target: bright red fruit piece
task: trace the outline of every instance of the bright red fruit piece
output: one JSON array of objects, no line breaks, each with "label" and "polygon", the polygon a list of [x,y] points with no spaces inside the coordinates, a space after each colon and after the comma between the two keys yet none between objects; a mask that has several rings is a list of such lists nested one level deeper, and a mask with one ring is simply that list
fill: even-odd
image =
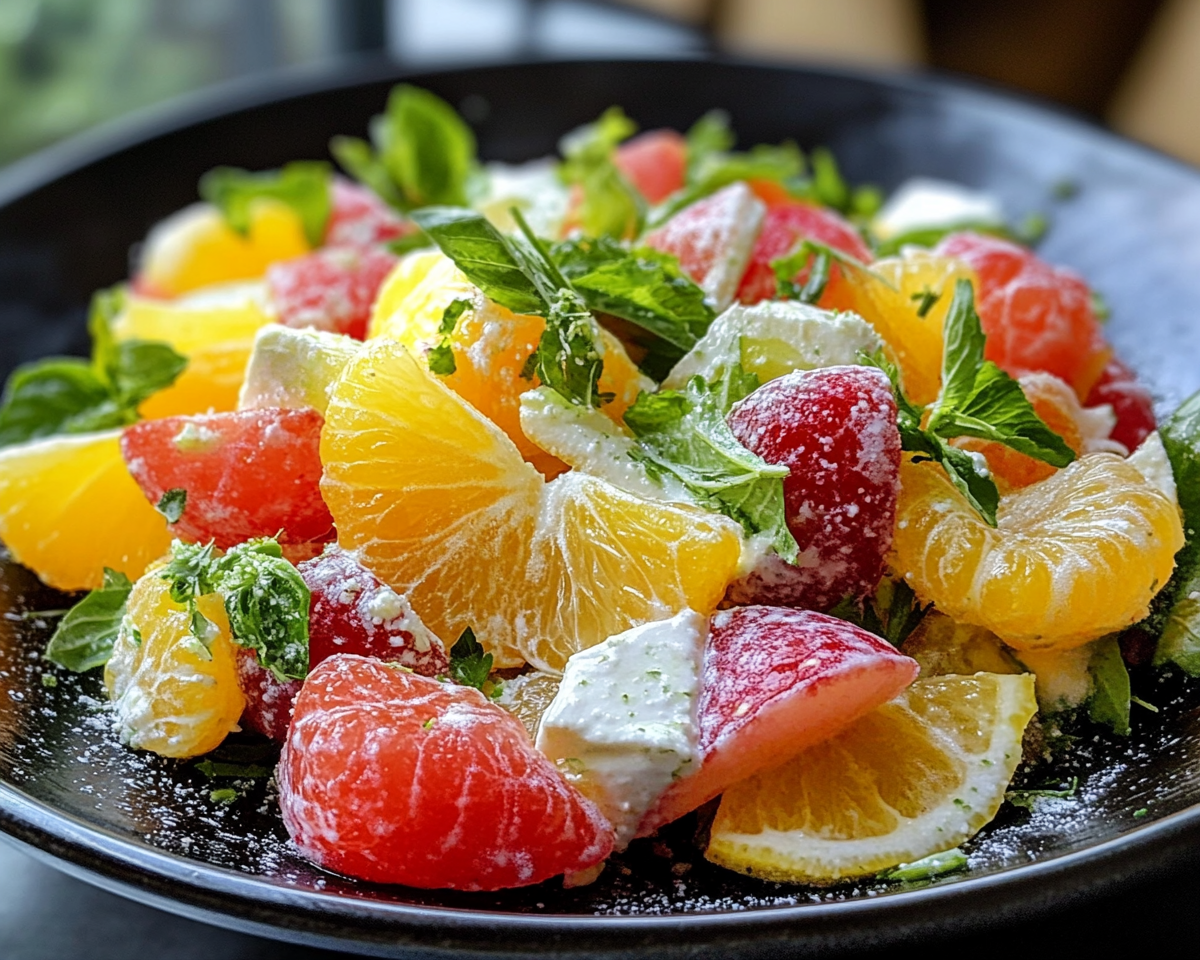
[{"label": "bright red fruit piece", "polygon": [[812,611],[752,605],[717,612],[712,618],[705,652],[698,714],[701,763],[695,773],[675,782],[641,822],[638,835],[645,835],[716,797],[731,784],[783,763],[808,747],[831,736],[871,710],[902,692],[917,677],[918,665],[882,639],[850,623]]},{"label": "bright red fruit piece", "polygon": [[336,653],[352,653],[394,662],[430,678],[449,673],[449,663],[443,642],[428,629],[412,609],[407,599],[399,595],[361,564],[353,554],[332,546],[319,557],[301,563],[298,568],[311,593],[310,618],[310,665],[314,667]]},{"label": "bright red fruit piece", "polygon": [[293,703],[303,684],[301,680],[280,681],[271,672],[260,665],[254,651],[239,646],[235,648],[236,666],[239,684],[246,699],[246,704],[241,721],[243,725],[280,743],[285,741],[291,719]]},{"label": "bright red fruit piece", "polygon": [[278,770],[280,801],[285,827],[303,854],[325,868],[365,880],[427,888],[490,890],[534,884],[557,875],[584,870],[606,859],[614,844],[611,828],[592,803],[579,794],[533,746],[521,722],[474,689],[422,677],[372,659],[339,653],[313,670],[300,693]]},{"label": "bright red fruit piece", "polygon": [[360,340],[365,338],[373,304],[381,286],[398,259],[384,249],[365,247],[326,247],[304,256],[273,264],[268,268],[266,279],[271,298],[283,324],[295,328],[311,328],[348,335]]},{"label": "bright red fruit piece", "polygon": [[[737,293],[737,299],[744,304],[752,304],[776,297],[777,279],[770,262],[790,253],[801,240],[812,240],[829,246],[865,263],[872,259],[870,250],[852,225],[831,210],[801,201],[790,200],[770,204]],[[830,281],[818,305],[830,307],[839,305],[838,288],[841,281],[841,268],[834,265],[830,272]],[[801,283],[808,273],[802,271],[796,278]]]},{"label": "bright red fruit piece", "polygon": [[255,537],[280,536],[281,542],[300,543],[330,539],[334,522],[318,491],[322,470],[318,449],[323,418],[313,410],[268,409],[173,417],[141,422],[125,429],[120,443],[127,468],[150,502],[157,505],[167,491],[180,489],[187,493],[183,513],[171,529],[181,539],[199,542],[214,541],[222,550]]},{"label": "bright red fruit piece", "polygon": [[338,177],[333,180],[331,201],[332,205],[324,239],[324,246],[352,246],[363,247],[379,245],[412,233],[416,228],[414,224],[399,215],[372,191],[342,178]]},{"label": "bright red fruit piece", "polygon": [[736,439],[769,463],[788,466],[792,472],[783,481],[786,521],[800,549],[798,564],[792,566],[773,554],[729,588],[728,599],[736,603],[768,603],[827,611],[845,597],[861,598],[873,593],[882,575],[885,557],[891,546],[899,486],[900,438],[896,424],[897,410],[890,383],[881,370],[865,366],[838,366],[793,373],[769,382],[734,407],[727,420]]},{"label": "bright red fruit piece", "polygon": [[958,232],[943,239],[934,250],[936,254],[953,257],[970,265],[977,274],[976,306],[987,341],[985,356],[1014,377],[1037,371],[1049,372],[1070,384],[1080,398],[1085,399],[1111,357],[1111,349],[1104,338],[1092,308],[1090,291],[1084,281],[1070,270],[1049,265],[1023,247],[998,238]]},{"label": "bright red fruit piece", "polygon": [[1139,380],[1135,372],[1122,361],[1115,357],[1110,360],[1086,398],[1085,407],[1111,404],[1117,419],[1111,438],[1123,444],[1132,453],[1157,426],[1152,397],[1147,389]]},{"label": "bright red fruit piece", "polygon": [[649,232],[642,239],[642,244],[678,257],[681,270],[700,286],[718,309],[723,309],[731,302],[749,259],[761,225],[765,208],[745,183],[735,183],[685,208],[657,229]]},{"label": "bright red fruit piece", "polygon": [[681,134],[668,128],[645,132],[627,141],[616,150],[615,164],[627,180],[652,204],[657,204],[685,185],[687,158],[686,140]]}]

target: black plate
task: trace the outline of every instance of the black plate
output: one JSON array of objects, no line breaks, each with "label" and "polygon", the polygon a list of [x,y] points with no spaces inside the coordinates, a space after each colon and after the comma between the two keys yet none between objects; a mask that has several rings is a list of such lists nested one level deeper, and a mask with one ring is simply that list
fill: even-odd
[{"label": "black plate", "polygon": [[[6,563],[0,576],[0,829],[76,875],[170,910],[277,937],[391,956],[425,948],[559,953],[712,951],[724,956],[769,953],[785,942],[816,949],[866,945],[1020,915],[1177,864],[1200,833],[1200,689],[1175,676],[1137,675],[1136,689],[1162,712],[1139,712],[1131,738],[1087,734],[1069,759],[1034,772],[1033,779],[1081,778],[1075,798],[1046,801],[1031,815],[1010,807],[971,844],[971,869],[922,888],[867,883],[813,891],[750,880],[708,865],[694,847],[686,820],[656,842],[639,842],[591,887],[567,892],[553,884],[501,894],[460,895],[363,885],[315,870],[290,851],[271,798],[258,788],[227,807],[210,801],[211,784],[190,765],[129,753],[114,742],[97,676],[42,686],[39,654],[48,624],[22,614],[63,604],[24,570]],[[913,174],[946,177],[996,192],[1012,215],[1045,210],[1053,221],[1041,252],[1082,272],[1112,305],[1111,337],[1169,407],[1199,386],[1200,178],[1194,171],[1069,117],[991,93],[943,81],[707,62],[549,63],[443,72],[413,78],[460,106],[474,120],[484,158],[516,161],[549,153],[561,133],[617,102],[645,126],[685,126],[712,106],[728,108],[745,143],[786,139],[832,146],[850,179],[892,187]],[[128,250],[157,219],[193,200],[196,177],[220,162],[265,169],[295,158],[324,157],[331,134],[363,131],[396,77],[384,66],[355,75],[293,77],[270,88],[240,87],[171,115],[61,146],[0,174],[0,368],[52,351],[83,348],[83,309],[92,290],[125,276]],[[1055,200],[1064,181],[1079,188],[1070,200]]]}]

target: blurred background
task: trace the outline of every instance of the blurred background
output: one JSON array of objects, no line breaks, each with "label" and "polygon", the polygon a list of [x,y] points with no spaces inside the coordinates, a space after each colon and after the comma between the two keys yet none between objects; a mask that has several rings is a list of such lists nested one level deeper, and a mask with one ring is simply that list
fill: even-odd
[{"label": "blurred background", "polygon": [[984,4],[954,0],[476,0],[0,0],[0,165],[103,121],[230,79],[308,65],[327,66],[343,58],[384,55],[413,68],[536,57],[630,56],[660,58],[718,52],[767,58],[777,62],[804,61],[904,69],[930,68],[976,77],[1053,100],[1191,162],[1200,164],[1200,55],[1200,0],[994,0]]}]

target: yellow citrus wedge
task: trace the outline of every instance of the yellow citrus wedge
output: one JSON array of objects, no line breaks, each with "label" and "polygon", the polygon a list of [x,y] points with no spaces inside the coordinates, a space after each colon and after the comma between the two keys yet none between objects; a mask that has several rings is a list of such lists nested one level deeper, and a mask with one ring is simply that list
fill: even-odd
[{"label": "yellow citrus wedge", "polygon": [[0,537],[16,561],[30,568],[48,585],[68,591],[99,588],[105,566],[134,578],[140,576],[148,564],[168,550],[171,539],[165,518],[154,509],[127,471],[119,446],[120,430],[56,437],[0,449]]},{"label": "yellow citrus wedge", "polygon": [[188,358],[188,366],[173,385],[145,400],[139,412],[148,419],[205,412],[235,410],[257,330],[274,321],[262,284],[241,283],[216,286],[169,302],[131,294],[123,311],[113,322],[113,334],[119,339],[137,339],[164,342]]},{"label": "yellow citrus wedge", "polygon": [[214,749],[235,729],[246,703],[237,678],[234,648],[222,599],[210,594],[197,600],[197,608],[212,623],[213,635],[203,644],[190,633],[191,616],[185,608],[170,599],[169,584],[152,571],[137,581],[130,594],[126,614],[105,671],[105,683],[116,714],[115,724],[122,742],[134,748],[178,758],[201,755]]},{"label": "yellow citrus wedge", "polygon": [[783,766],[740,782],[725,792],[713,825],[706,858],[738,872],[774,881],[824,883],[862,876],[952,848],[973,835],[994,817],[1021,756],[1023,730],[1037,710],[1032,675],[981,674],[916,680],[904,694],[867,715],[835,737],[805,751]]},{"label": "yellow citrus wedge", "polygon": [[[445,309],[456,300],[467,300],[470,306],[459,319],[450,340],[456,370],[442,378],[446,385],[496,424],[513,440],[523,457],[548,478],[563,472],[565,465],[527,438],[520,425],[520,395],[539,384],[538,378],[526,379],[520,375],[527,359],[537,346],[546,324],[541,317],[515,314],[487,299],[444,254],[421,251],[401,260],[381,290],[373,314],[368,338],[383,337],[399,341],[427,367],[428,352],[442,341],[438,329]],[[617,423],[642,390],[652,389],[654,384],[641,374],[616,337],[601,328],[599,341],[604,362],[599,391],[614,393],[614,400],[601,409]]]},{"label": "yellow citrus wedge", "polygon": [[248,233],[244,237],[232,229],[215,207],[205,203],[193,204],[163,220],[150,231],[144,244],[137,281],[139,289],[158,297],[175,297],[211,285],[262,277],[271,263],[304,255],[310,250],[299,216],[287,205],[275,200],[260,199],[253,205]]},{"label": "yellow citrus wedge", "polygon": [[985,627],[1017,650],[1073,647],[1127,627],[1146,616],[1150,601],[1169,578],[1184,537],[1178,509],[1138,469],[1114,454],[1086,455],[1048,478],[1001,498],[997,527],[989,526],[935,464],[902,461],[892,564],[920,597],[957,621]]},{"label": "yellow citrus wedge", "polygon": [[341,546],[359,552],[363,562],[398,591],[409,595],[414,608],[433,632],[452,639],[469,625],[499,666],[514,666],[528,659],[554,673],[569,654],[646,620],[670,616],[684,605],[710,612],[719,601],[741,558],[740,528],[720,516],[701,514],[623,494],[598,479],[567,476],[547,485],[499,428],[430,374],[401,344],[382,339],[369,343],[348,365],[332,391],[322,435],[322,494],[335,519]]}]

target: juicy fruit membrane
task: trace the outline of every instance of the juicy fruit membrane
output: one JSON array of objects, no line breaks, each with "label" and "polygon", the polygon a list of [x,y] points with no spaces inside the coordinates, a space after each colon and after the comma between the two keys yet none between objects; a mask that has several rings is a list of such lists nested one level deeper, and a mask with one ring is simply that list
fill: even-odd
[{"label": "juicy fruit membrane", "polygon": [[308,253],[309,248],[299,216],[283,202],[263,198],[254,203],[250,216],[250,227],[245,237],[234,231],[215,207],[205,203],[192,204],[157,224],[146,237],[136,281],[137,290],[153,296],[171,298],[211,285],[261,277],[271,263]]},{"label": "juicy fruit membrane", "polygon": [[874,353],[883,343],[864,319],[850,313],[833,313],[794,301],[769,301],[752,306],[734,305],[714,320],[705,334],[673,368],[663,384],[666,389],[682,390],[693,376],[700,375],[709,383],[738,362],[748,372],[756,374],[763,384],[794,371],[857,363],[859,353]]},{"label": "juicy fruit membrane", "polygon": [[204,754],[218,747],[227,734],[237,729],[245,703],[239,684],[233,644],[222,599],[213,593],[199,598],[196,606],[212,625],[213,634],[204,645],[191,635],[191,616],[185,607],[171,600],[169,584],[152,571],[137,581],[129,595],[126,616],[105,669],[105,685],[114,704],[115,721],[122,743],[168,757],[183,758]]},{"label": "juicy fruit membrane", "polygon": [[361,340],[365,338],[376,295],[398,259],[385,249],[366,247],[326,247],[301,257],[274,264],[267,270],[266,283],[282,324],[295,329],[311,328],[346,335]]},{"label": "juicy fruit membrane", "polygon": [[935,610],[929,610],[901,646],[901,651],[916,660],[920,666],[922,677],[940,676],[953,674],[970,675],[977,673],[1012,674],[1025,672],[1020,664],[1004,647],[997,636],[984,628],[968,624],[962,624]]},{"label": "juicy fruit membrane", "polygon": [[[770,202],[736,295],[737,300],[745,304],[752,304],[775,297],[779,283],[770,262],[789,254],[801,240],[812,240],[838,250],[863,263],[870,262],[871,252],[855,228],[833,211],[811,203],[787,199]],[[845,269],[834,262],[830,269],[830,280],[818,303],[822,306],[845,309],[846,305],[843,291]],[[798,282],[807,277],[806,269],[795,278]]]},{"label": "juicy fruit membrane", "polygon": [[140,406],[140,415],[151,419],[176,415],[236,409],[239,391],[257,331],[275,320],[261,284],[238,283],[205,289],[170,302],[134,295],[128,297],[124,311],[113,321],[113,334],[118,340],[135,339],[164,342],[188,358],[188,366],[171,386],[151,396]]},{"label": "juicy fruit membrane", "polygon": [[[887,343],[890,354],[901,371],[905,392],[915,404],[926,405],[932,403],[940,393],[943,350],[943,327],[957,281],[965,278],[978,290],[978,278],[968,265],[952,258],[933,254],[924,250],[913,250],[871,263],[870,271],[845,271],[844,288],[847,295],[847,306],[866,319]],[[935,298],[923,317],[918,313],[925,302],[926,293]]]},{"label": "juicy fruit membrane", "polygon": [[641,241],[644,245],[677,256],[681,270],[700,286],[715,309],[722,311],[732,303],[763,223],[766,208],[745,183],[734,183],[685,208],[660,227],[647,233]]},{"label": "juicy fruit membrane", "polygon": [[713,825],[706,857],[715,863],[752,876],[774,881],[824,883],[862,876],[946,850],[971,837],[995,816],[1020,759],[1023,730],[1037,710],[1032,676],[982,674],[917,680],[904,694],[868,714],[836,736],[804,751],[782,766],[743,781],[726,790]]},{"label": "juicy fruit membrane", "polygon": [[822,741],[901,692],[917,676],[917,664],[894,650],[889,643],[845,621],[813,612],[760,606],[720,611],[712,617],[704,657],[701,696],[697,707],[700,763],[693,773],[676,780],[640,823],[638,835],[644,835],[705,803],[732,785],[760,771],[779,765],[810,745]]},{"label": "juicy fruit membrane", "polygon": [[270,408],[311,408],[323,415],[332,385],[362,344],[349,337],[317,330],[297,330],[273,324],[261,328],[255,337],[236,405],[239,410]]},{"label": "juicy fruit membrane", "polygon": [[728,416],[729,427],[739,442],[769,463],[787,466],[791,473],[782,480],[787,525],[800,551],[795,565],[769,554],[752,572],[731,586],[728,599],[736,603],[770,603],[826,611],[847,597],[859,600],[873,593],[883,573],[885,558],[891,546],[896,507],[901,447],[895,400],[888,377],[875,367],[835,366],[812,371],[792,373],[765,385],[736,405]]},{"label": "juicy fruit membrane", "polygon": [[[446,385],[503,430],[516,445],[522,456],[548,478],[562,472],[565,466],[526,437],[520,425],[520,395],[539,384],[538,378],[526,379],[520,375],[528,357],[536,348],[546,324],[542,317],[515,314],[483,296],[445,255],[420,253],[403,260],[384,287],[371,324],[370,337],[386,337],[400,342],[427,368],[427,353],[442,341],[438,330],[445,309],[457,300],[468,300],[471,306],[459,319],[449,342],[455,361],[455,372],[441,378]],[[617,423],[642,390],[652,389],[653,383],[641,375],[617,339],[602,329],[599,345],[604,363],[598,391],[616,395],[601,410]]]},{"label": "juicy fruit membrane", "polygon": [[1168,581],[1184,537],[1177,507],[1133,466],[1113,454],[1095,454],[1080,458],[1048,479],[1001,498],[997,528],[989,527],[950,482],[942,469],[930,463],[903,462],[892,565],[924,600],[956,620],[985,627],[1017,650],[1073,647],[1132,625],[1146,616],[1150,600]]},{"label": "juicy fruit membrane", "polygon": [[125,467],[120,448],[121,431],[115,431],[50,438],[0,449],[0,538],[16,561],[32,569],[44,582],[62,591],[99,589],[105,566],[137,579],[149,563],[166,552],[172,539],[165,518],[150,505]]},{"label": "juicy fruit membrane", "polygon": [[1085,282],[1070,270],[1050,266],[1026,249],[1001,239],[960,232],[943,239],[934,250],[937,254],[959,259],[974,269],[979,281],[976,291],[976,306],[987,342],[984,356],[1015,377],[1038,370],[1051,373],[1070,384],[1080,398],[1087,396],[1113,354],[1104,339],[1091,305],[1091,294]]},{"label": "juicy fruit membrane", "polygon": [[521,721],[532,739],[536,738],[541,718],[557,693],[560,683],[560,678],[552,675],[534,671],[503,681],[495,702]]},{"label": "juicy fruit membrane", "polygon": [[323,418],[314,411],[276,408],[144,421],[126,428],[121,439],[121,451],[130,472],[151,504],[158,504],[167,491],[182,489],[187,493],[184,508],[172,531],[177,537],[194,542],[214,541],[221,550],[253,538],[277,536],[281,542],[302,543],[331,539],[333,521],[317,487],[322,473],[318,447]]},{"label": "juicy fruit membrane", "polygon": [[321,458],[326,468],[321,490],[335,518],[341,546],[357,551],[365,565],[409,600],[430,629],[441,638],[456,637],[469,625],[500,668],[528,661],[556,673],[569,655],[641,622],[670,616],[686,605],[706,613],[714,608],[738,564],[741,548],[739,528],[725,518],[647,501],[622,493],[599,479],[568,475],[547,486],[500,430],[422,368],[402,346],[383,340],[369,344],[349,365],[334,389],[322,437]]},{"label": "juicy fruit membrane", "polygon": [[526,885],[596,866],[612,851],[612,830],[592,804],[575,791],[533,746],[521,723],[473,689],[417,676],[373,660],[342,654],[327,660],[309,676],[297,700],[292,725],[279,766],[280,805],[287,830],[303,854],[323,867],[366,880],[435,889],[489,890]]}]

